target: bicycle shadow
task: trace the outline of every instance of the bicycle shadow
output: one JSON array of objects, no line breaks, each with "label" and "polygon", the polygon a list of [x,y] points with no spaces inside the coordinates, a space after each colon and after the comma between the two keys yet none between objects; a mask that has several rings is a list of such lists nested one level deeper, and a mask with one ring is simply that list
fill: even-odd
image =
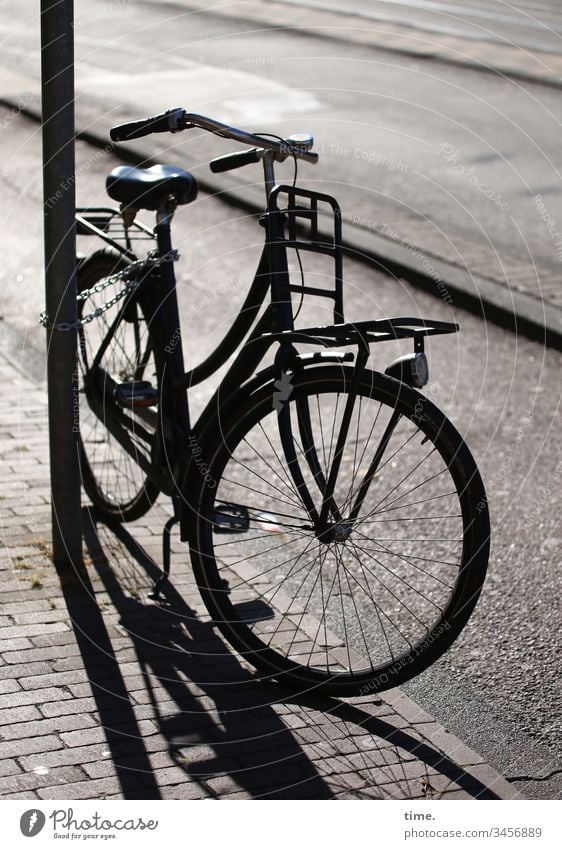
[{"label": "bicycle shadow", "polygon": [[[146,604],[135,597],[137,577],[156,579],[161,571],[153,559],[123,526],[105,526],[92,511],[84,510],[84,538],[101,583],[119,616],[119,627],[125,631],[143,676],[131,695],[116,660],[110,685],[100,681],[94,692],[125,798],[162,798],[158,775],[160,767],[173,766],[178,783],[185,780],[199,786],[202,795],[218,798],[238,790],[253,798],[290,799],[331,799],[343,794],[357,798],[432,798],[438,779],[478,799],[498,799],[487,786],[427,743],[387,719],[371,715],[366,707],[328,697],[295,693],[252,672],[217,635],[197,597],[194,584],[189,588],[190,604],[176,588],[186,579],[183,574],[165,586],[162,603]],[[120,713],[134,729],[133,737],[123,740],[121,716],[108,710],[107,699],[124,699]],[[135,717],[140,705],[153,720],[158,734],[147,735]],[[165,739],[167,761],[153,744],[159,735]],[[84,661],[90,680],[96,681],[90,658],[87,652]],[[138,796],[140,780],[146,795]],[[366,752],[363,747],[366,738],[370,748]]]},{"label": "bicycle shadow", "polygon": [[[119,616],[119,625],[127,634],[143,677],[142,690],[132,692],[135,705],[147,703],[158,733],[165,739],[168,756],[167,763],[152,750],[149,757],[146,736],[139,733],[134,740],[119,739],[115,716],[102,719],[113,745],[112,758],[120,779],[124,795],[128,790],[130,773],[147,780],[147,797],[162,798],[157,779],[159,767],[174,766],[181,768],[184,778],[202,787],[201,796],[219,796],[238,790],[258,799],[266,790],[272,799],[330,799],[333,794],[271,703],[279,700],[279,690],[275,685],[257,681],[216,634],[210,621],[205,622],[170,583],[166,586],[161,603],[145,604],[126,591],[132,568],[139,567],[153,580],[159,576],[159,566],[122,526],[109,526],[97,521],[93,511],[85,511],[83,529],[86,546],[101,582]],[[130,692],[124,709],[126,713],[134,713]],[[116,690],[122,694],[127,682],[122,675]],[[86,656],[85,663],[87,674],[93,679]],[[103,681],[105,691],[112,689],[108,682]],[[100,688],[93,688],[97,701]],[[120,569],[117,579],[113,569]],[[227,780],[233,777],[237,786]]]}]

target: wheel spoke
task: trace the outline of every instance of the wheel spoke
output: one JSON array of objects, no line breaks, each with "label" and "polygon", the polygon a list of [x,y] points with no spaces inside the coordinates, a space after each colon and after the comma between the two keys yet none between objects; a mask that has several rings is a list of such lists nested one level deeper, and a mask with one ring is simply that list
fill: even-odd
[{"label": "wheel spoke", "polygon": [[[462,610],[466,582],[457,581],[462,568],[471,568],[482,540],[473,542],[477,498],[483,490],[474,484],[476,473],[462,467],[459,452],[463,442],[443,419],[433,432],[429,423],[421,431],[412,416],[417,395],[376,375],[353,385],[359,388],[353,407],[349,397],[350,377],[335,377],[336,369],[321,367],[310,377],[307,368],[295,377],[288,412],[298,424],[292,444],[308,486],[317,489],[323,478],[334,485],[332,499],[338,509],[309,514],[302,503],[279,439],[278,421],[268,399],[256,392],[223,432],[223,444],[208,453],[217,465],[211,471],[218,485],[210,501],[245,506],[250,522],[249,529],[227,540],[211,527],[215,554],[200,562],[218,573],[211,583],[218,588],[223,574],[229,591],[214,590],[214,602],[222,612],[218,624],[258,667],[316,685],[357,692],[362,681],[370,690],[400,682],[423,667],[428,652],[437,657],[453,639],[447,628],[439,629],[451,609]],[[349,517],[359,493],[361,497],[357,517]],[[268,523],[282,538],[272,542]],[[309,448],[315,452],[309,464],[307,454]],[[345,431],[339,424],[346,414]],[[268,615],[260,612],[265,602]],[[329,472],[338,467],[337,478]]]}]

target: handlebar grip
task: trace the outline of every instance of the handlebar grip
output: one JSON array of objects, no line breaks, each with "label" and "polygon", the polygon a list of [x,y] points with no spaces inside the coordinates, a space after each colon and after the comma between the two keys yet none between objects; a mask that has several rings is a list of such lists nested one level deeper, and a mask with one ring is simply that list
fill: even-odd
[{"label": "handlebar grip", "polygon": [[173,108],[161,114],[148,118],[122,124],[110,129],[110,137],[112,141],[127,141],[149,135],[153,133],[168,132],[174,132],[179,129],[183,129],[181,123],[181,119],[186,112],[180,108]]},{"label": "handlebar grip", "polygon": [[257,153],[257,148],[253,148],[240,152],[227,154],[210,161],[210,168],[213,173],[218,173],[227,171],[242,167],[248,164],[260,162],[260,158]]}]

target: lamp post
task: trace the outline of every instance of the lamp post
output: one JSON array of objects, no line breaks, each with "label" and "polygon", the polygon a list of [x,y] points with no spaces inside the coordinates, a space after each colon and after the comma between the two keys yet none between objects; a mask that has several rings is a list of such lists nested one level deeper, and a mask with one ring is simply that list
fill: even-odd
[{"label": "lamp post", "polygon": [[76,267],[74,117],[74,65],[73,0],[41,0],[41,48],[45,275],[46,310],[49,321],[47,332],[47,367],[53,556],[60,577],[69,578],[82,566],[82,546],[78,444],[78,403],[76,357],[76,329],[61,331],[57,325],[76,321]]}]

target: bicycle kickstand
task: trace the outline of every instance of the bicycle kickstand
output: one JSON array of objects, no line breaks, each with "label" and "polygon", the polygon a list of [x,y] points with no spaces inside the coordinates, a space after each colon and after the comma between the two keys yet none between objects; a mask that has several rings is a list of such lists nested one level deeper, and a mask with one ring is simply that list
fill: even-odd
[{"label": "bicycle kickstand", "polygon": [[179,500],[175,495],[172,499],[174,513],[172,517],[166,522],[163,531],[162,541],[163,561],[162,573],[155,583],[148,595],[149,599],[158,600],[160,596],[161,589],[165,582],[169,579],[171,562],[171,554],[170,550],[171,544],[171,528],[180,521],[180,513]]}]

